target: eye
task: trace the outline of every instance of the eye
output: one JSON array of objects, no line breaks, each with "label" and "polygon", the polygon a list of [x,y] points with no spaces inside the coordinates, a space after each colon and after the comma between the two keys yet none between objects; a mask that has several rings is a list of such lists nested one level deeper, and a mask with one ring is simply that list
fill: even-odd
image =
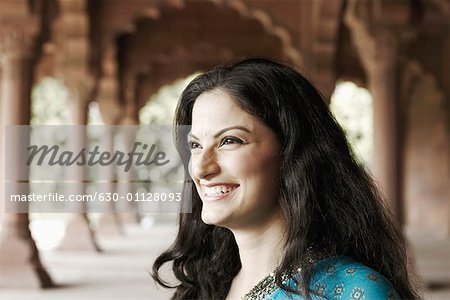
[{"label": "eye", "polygon": [[219,146],[229,145],[236,144],[244,144],[244,141],[236,137],[232,136],[228,136],[223,138]]},{"label": "eye", "polygon": [[188,148],[192,150],[199,149],[201,149],[201,145],[198,142],[194,141],[188,141]]}]

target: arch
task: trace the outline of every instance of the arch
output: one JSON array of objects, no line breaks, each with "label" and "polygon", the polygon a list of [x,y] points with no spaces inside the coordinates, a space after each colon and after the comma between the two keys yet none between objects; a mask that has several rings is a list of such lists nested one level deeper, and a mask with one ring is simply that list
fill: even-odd
[{"label": "arch", "polygon": [[142,69],[146,71],[137,74],[137,110],[140,110],[147,100],[150,95],[151,95],[164,85],[199,71],[204,71],[232,58],[235,54],[230,50],[216,47],[212,44],[205,43],[193,45],[192,47],[177,47],[170,53],[163,55],[157,56],[152,63],[145,65]]},{"label": "arch", "polygon": [[169,0],[155,3],[141,10],[139,14],[122,28],[126,28],[125,33],[132,35],[139,34],[142,24],[146,22],[152,22],[157,23],[163,21],[165,17],[173,13],[178,13],[179,17],[193,9],[198,9],[210,12],[221,12],[225,11],[225,14],[232,12],[229,16],[234,14],[241,23],[256,23],[262,28],[265,36],[271,37],[278,41],[282,49],[282,58],[292,63],[297,66],[303,65],[303,58],[300,52],[294,46],[292,42],[291,36],[288,30],[278,25],[274,24],[269,14],[263,10],[250,7],[240,0],[233,1],[219,0],[203,1],[181,0]]},{"label": "arch", "polygon": [[[292,45],[291,39],[287,30],[273,24],[268,14],[260,10],[251,9],[244,5],[242,1],[189,1],[168,1],[144,10],[139,17],[135,19],[131,31],[121,36],[118,41],[119,73],[121,90],[134,90],[137,86],[127,86],[125,81],[132,82],[139,81],[142,87],[142,77],[148,77],[152,74],[159,77],[164,77],[161,73],[156,75],[153,70],[158,66],[168,64],[174,59],[179,62],[170,71],[177,74],[177,69],[184,68],[185,72],[179,72],[182,76],[190,74],[198,70],[198,65],[208,67],[234,57],[250,56],[263,56],[287,62],[299,66],[303,63],[301,55]],[[173,75],[168,74],[168,79],[162,81],[169,82],[177,78]],[[195,64],[189,61],[193,59],[197,60]],[[137,80],[124,80],[131,77]]]}]

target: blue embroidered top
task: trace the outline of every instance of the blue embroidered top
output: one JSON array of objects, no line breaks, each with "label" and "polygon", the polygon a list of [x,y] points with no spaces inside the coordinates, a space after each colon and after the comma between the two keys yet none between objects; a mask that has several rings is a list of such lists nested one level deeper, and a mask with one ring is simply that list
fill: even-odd
[{"label": "blue embroidered top", "polygon": [[[310,284],[310,288],[318,295],[311,295],[311,299],[318,300],[344,299],[387,300],[400,299],[396,291],[390,282],[380,274],[372,269],[348,257],[341,256],[320,260],[314,267],[314,272]],[[278,287],[267,299],[274,300],[288,299],[301,300],[305,298],[301,296],[289,293]],[[287,284],[295,289],[295,282],[290,278]]]}]

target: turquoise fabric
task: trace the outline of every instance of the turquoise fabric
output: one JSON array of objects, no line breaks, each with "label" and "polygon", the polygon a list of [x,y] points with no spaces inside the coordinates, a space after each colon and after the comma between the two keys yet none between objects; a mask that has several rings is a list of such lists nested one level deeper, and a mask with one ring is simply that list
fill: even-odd
[{"label": "turquoise fabric", "polygon": [[[319,261],[314,268],[314,273],[309,287],[318,295],[310,295],[313,300],[355,299],[375,300],[394,299],[400,299],[397,293],[390,282],[380,274],[372,269],[348,257],[337,257],[333,258],[329,258]],[[267,299],[275,300],[288,299],[300,300],[305,298],[298,295],[289,294],[278,287]],[[292,287],[296,287],[292,279],[287,283]]]}]

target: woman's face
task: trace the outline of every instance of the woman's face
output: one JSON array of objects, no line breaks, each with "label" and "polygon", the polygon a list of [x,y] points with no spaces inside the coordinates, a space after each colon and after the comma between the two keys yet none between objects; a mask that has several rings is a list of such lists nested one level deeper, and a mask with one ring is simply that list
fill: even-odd
[{"label": "woman's face", "polygon": [[261,225],[269,221],[279,210],[278,198],[279,144],[275,133],[268,127],[238,106],[230,95],[221,90],[214,90],[200,95],[194,104],[192,116],[192,128],[188,139],[191,149],[190,172],[203,204],[201,218],[207,224],[212,224],[232,229],[245,228]]}]

